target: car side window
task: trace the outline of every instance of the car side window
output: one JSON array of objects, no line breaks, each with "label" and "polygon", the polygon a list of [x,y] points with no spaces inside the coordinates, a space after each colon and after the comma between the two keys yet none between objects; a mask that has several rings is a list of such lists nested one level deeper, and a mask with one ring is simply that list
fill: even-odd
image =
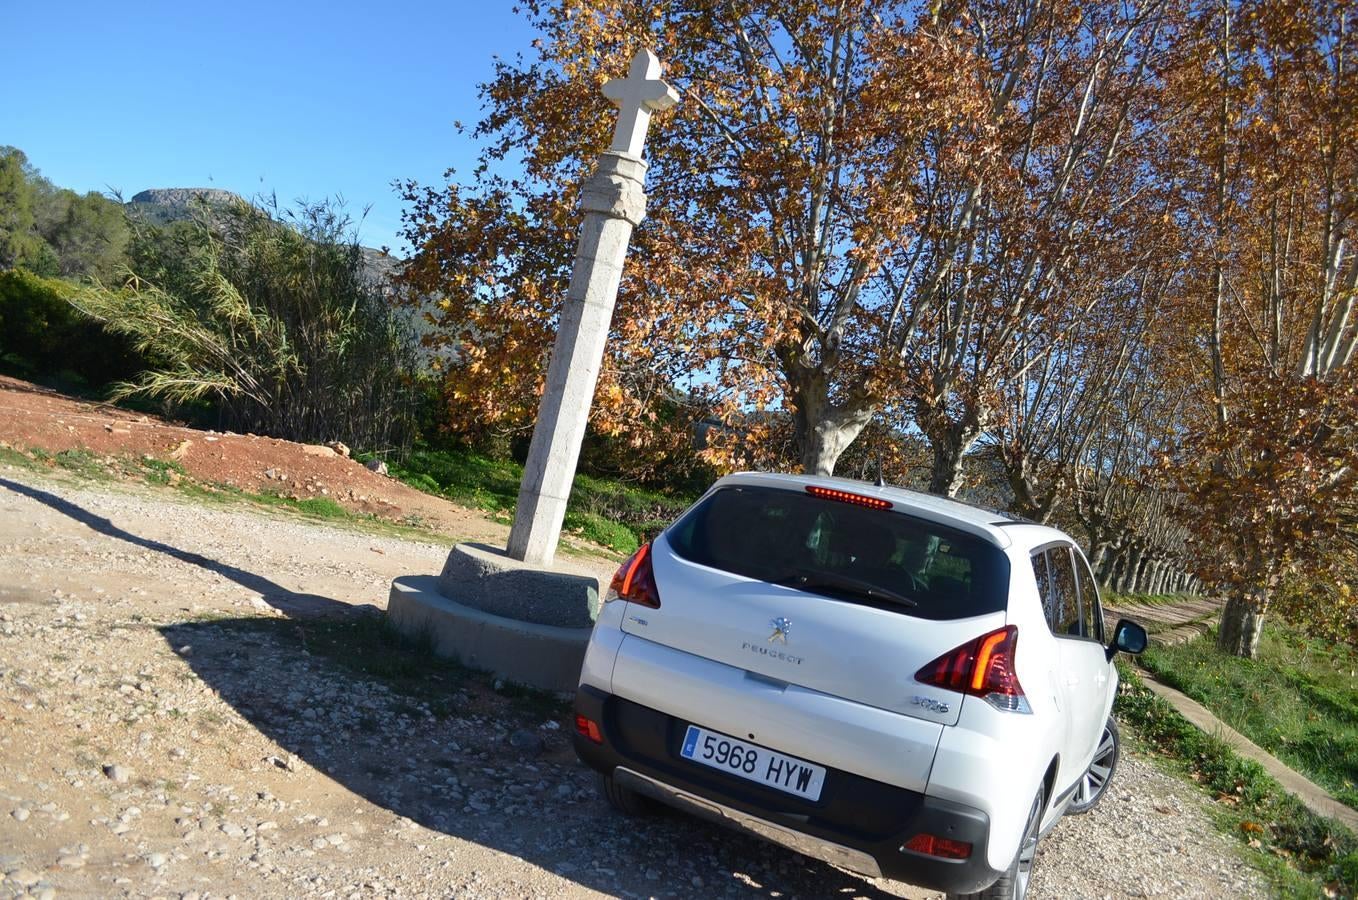
[{"label": "car side window", "polygon": [[1036,552],[1031,559],[1035,580],[1038,592],[1042,602],[1044,614],[1050,629],[1055,633],[1055,608],[1051,586],[1050,570],[1048,566],[1045,552]]},{"label": "car side window", "polygon": [[1057,635],[1081,636],[1080,608],[1075,573],[1068,547],[1052,547],[1045,552],[1050,572],[1050,596],[1048,618],[1053,634]]},{"label": "car side window", "polygon": [[1102,611],[1097,589],[1097,585],[1087,562],[1082,553],[1076,552],[1075,568],[1080,592],[1084,636],[1095,639],[1101,643],[1106,643]]}]

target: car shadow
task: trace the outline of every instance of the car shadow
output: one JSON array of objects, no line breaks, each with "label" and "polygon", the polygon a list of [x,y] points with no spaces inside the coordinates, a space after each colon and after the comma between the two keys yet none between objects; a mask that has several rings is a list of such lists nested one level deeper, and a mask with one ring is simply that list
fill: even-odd
[{"label": "car shadow", "polygon": [[[592,890],[619,896],[691,897],[725,895],[787,897],[885,898],[902,896],[855,875],[749,837],[672,812],[631,819],[612,812],[596,793],[594,775],[577,761],[569,744],[567,710],[556,698],[500,687],[490,678],[435,657],[391,632],[377,608],[291,591],[254,572],[132,533],[50,492],[0,478],[0,487],[36,500],[105,535],[221,575],[262,596],[284,615],[188,621],[159,626],[164,640],[203,683],[285,753],[269,761],[292,772],[296,759],[402,820],[517,857]],[[912,897],[924,892],[890,883]]]}]

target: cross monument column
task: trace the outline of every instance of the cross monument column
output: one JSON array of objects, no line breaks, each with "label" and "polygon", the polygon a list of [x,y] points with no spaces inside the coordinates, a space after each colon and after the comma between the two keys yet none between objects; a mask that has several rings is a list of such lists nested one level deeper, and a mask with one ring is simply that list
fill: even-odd
[{"label": "cross monument column", "polygon": [[507,548],[509,556],[536,566],[552,565],[586,427],[631,233],[645,215],[644,175],[647,167],[641,155],[651,115],[675,105],[678,92],[660,78],[661,64],[653,52],[643,49],[633,57],[627,77],[608,81],[602,91],[620,109],[611,147],[601,155],[594,172],[583,186],[581,204],[585,212],[557,337],[552,353]]}]

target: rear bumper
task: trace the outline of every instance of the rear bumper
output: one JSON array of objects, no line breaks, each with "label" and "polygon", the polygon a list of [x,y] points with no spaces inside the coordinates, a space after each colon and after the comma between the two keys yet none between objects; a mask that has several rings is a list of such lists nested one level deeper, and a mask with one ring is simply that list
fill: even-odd
[{"label": "rear bumper", "polygon": [[[576,733],[574,740],[576,752],[585,763],[631,789],[698,816],[749,832],[790,849],[873,877],[887,877],[946,892],[965,893],[985,888],[1002,874],[986,865],[985,855],[990,823],[983,811],[829,768],[821,800],[814,802],[694,764],[677,756],[688,723],[584,684],[577,691],[576,712],[598,723],[604,741],[599,745]],[[971,843],[974,849],[969,860],[945,860],[901,850],[902,845],[919,832]]]}]

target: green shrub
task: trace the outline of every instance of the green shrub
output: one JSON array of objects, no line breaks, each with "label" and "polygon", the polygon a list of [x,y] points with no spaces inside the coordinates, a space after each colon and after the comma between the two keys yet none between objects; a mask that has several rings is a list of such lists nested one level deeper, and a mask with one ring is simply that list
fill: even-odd
[{"label": "green shrub", "polygon": [[137,234],[131,266],[118,286],[100,284],[81,292],[76,301],[112,331],[126,336],[155,362],[136,381],[117,385],[116,397],[139,395],[180,403],[209,400],[215,405],[224,427],[305,442],[339,439],[353,446],[406,447],[413,434],[421,389],[413,335],[392,309],[382,286],[372,280],[350,223],[336,204],[303,205],[295,214],[243,204],[201,211],[197,221]]},{"label": "green shrub", "polygon": [[0,272],[0,371],[30,380],[54,384],[67,389],[100,388],[108,383],[133,377],[144,368],[145,362],[126,338],[106,333],[99,323],[81,314],[68,302],[78,291],[77,286],[56,279],[44,278],[22,269]]}]

